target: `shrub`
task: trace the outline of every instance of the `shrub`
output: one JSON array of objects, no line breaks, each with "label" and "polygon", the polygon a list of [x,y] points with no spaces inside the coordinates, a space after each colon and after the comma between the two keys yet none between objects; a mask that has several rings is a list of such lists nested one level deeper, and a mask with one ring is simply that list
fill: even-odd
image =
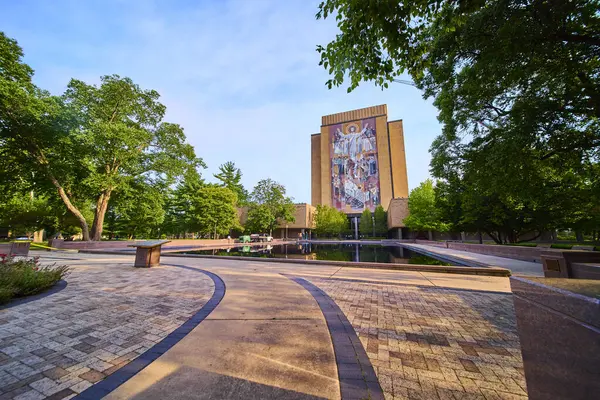
[{"label": "shrub", "polygon": [[35,257],[31,259],[21,259],[17,260],[5,254],[0,254],[0,304],[8,301],[12,298],[26,296],[36,294],[51,287],[57,282],[66,276],[69,271],[69,267],[65,265],[57,266],[55,264],[47,266],[41,266],[39,262],[39,257]]},{"label": "shrub", "polygon": [[551,245],[551,248],[558,249],[572,249],[573,245],[571,244],[564,244],[556,243]]}]

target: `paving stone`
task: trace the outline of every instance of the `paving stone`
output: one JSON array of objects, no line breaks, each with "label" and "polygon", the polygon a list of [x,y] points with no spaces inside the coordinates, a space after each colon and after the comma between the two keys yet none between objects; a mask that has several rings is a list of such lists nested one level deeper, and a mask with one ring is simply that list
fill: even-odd
[{"label": "paving stone", "polygon": [[501,398],[527,398],[520,348],[511,294],[504,294],[407,285],[392,285],[344,281],[322,278],[310,278],[311,282],[326,292],[337,303],[351,323],[377,372],[386,399],[484,399],[492,394]]},{"label": "paving stone", "polygon": [[76,394],[77,393],[70,389],[64,389],[56,393],[45,398],[45,400],[61,400]]},{"label": "paving stone", "polygon": [[0,395],[0,400],[11,400],[16,397],[31,390],[30,386],[24,385],[12,390],[6,392]]},{"label": "paving stone", "polygon": [[43,375],[51,379],[56,380],[64,376],[69,374],[70,373],[66,370],[60,367],[54,367],[54,368],[47,370],[43,372]]},{"label": "paving stone", "polygon": [[0,387],[4,388],[5,387],[19,381],[20,380],[16,377],[4,371],[0,371]]},{"label": "paving stone", "polygon": [[24,364],[20,363],[15,363],[11,368],[6,371],[10,373],[10,374],[19,379],[25,379],[38,373],[39,372],[30,367]]},{"label": "paving stone", "polygon": [[109,368],[102,372],[105,373],[103,374],[110,375],[116,371],[129,363],[131,361],[123,361],[119,363],[114,365],[114,366]]},{"label": "paving stone", "polygon": [[45,398],[47,396],[45,396],[41,393],[35,390],[30,390],[26,392],[25,392],[14,397],[14,400],[40,400]]},{"label": "paving stone", "polygon": [[80,393],[87,389],[88,388],[93,385],[92,383],[86,380],[82,380],[82,381],[70,387],[70,389],[76,393]]}]

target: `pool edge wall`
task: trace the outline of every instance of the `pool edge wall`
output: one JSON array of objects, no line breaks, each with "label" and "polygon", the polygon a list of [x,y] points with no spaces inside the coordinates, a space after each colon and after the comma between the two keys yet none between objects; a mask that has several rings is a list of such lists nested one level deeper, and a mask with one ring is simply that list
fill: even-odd
[{"label": "pool edge wall", "polygon": [[[492,276],[501,277],[509,277],[511,274],[510,270],[496,267],[476,267],[454,266],[441,266],[429,265],[407,264],[374,263],[316,260],[305,260],[278,258],[269,258],[251,257],[206,255],[190,254],[180,254],[166,253],[161,256],[162,259],[170,257],[196,258],[215,259],[254,262],[280,263],[314,265],[326,265],[351,268],[384,269],[384,270],[426,272]],[[99,250],[79,250],[80,253],[101,254],[135,255],[132,253],[126,253],[121,251]]]}]

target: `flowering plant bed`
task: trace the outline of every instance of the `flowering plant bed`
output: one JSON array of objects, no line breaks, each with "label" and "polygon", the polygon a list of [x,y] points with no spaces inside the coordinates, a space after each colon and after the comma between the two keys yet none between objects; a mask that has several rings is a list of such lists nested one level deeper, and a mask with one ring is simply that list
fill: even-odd
[{"label": "flowering plant bed", "polygon": [[65,265],[59,266],[54,265],[44,266],[40,266],[39,257],[35,257],[30,259],[17,259],[5,254],[0,254],[0,304],[8,302],[13,298],[27,296],[39,293],[51,287],[66,276],[69,271],[69,267]]}]

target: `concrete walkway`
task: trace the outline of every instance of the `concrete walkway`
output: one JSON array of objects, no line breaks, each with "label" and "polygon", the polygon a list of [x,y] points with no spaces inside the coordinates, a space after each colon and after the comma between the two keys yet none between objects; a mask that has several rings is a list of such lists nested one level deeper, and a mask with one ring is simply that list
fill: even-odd
[{"label": "concrete walkway", "polygon": [[538,263],[530,262],[507,258],[487,255],[464,251],[444,248],[420,244],[402,243],[403,247],[425,254],[445,258],[452,262],[457,262],[476,267],[499,267],[509,269],[514,275],[535,276],[543,276],[543,266]]},{"label": "concrete walkway", "polygon": [[[519,348],[513,332],[516,328],[508,279],[503,277],[347,268],[328,266],[172,257],[164,254],[161,267],[145,270],[127,269],[130,273],[161,276],[155,283],[162,290],[183,285],[196,275],[205,282],[205,270],[217,275],[227,285],[222,300],[204,320],[163,354],[108,395],[108,399],[219,399],[224,398],[257,399],[336,399],[355,398],[343,395],[362,373],[351,366],[352,359],[345,350],[361,343],[378,377],[365,377],[365,381],[382,389],[386,397],[441,399],[443,393],[456,396],[511,398],[523,394],[522,389],[507,387],[503,373],[516,375],[516,383],[522,383]],[[96,254],[42,253],[42,261],[71,264],[75,269],[102,268],[109,272],[133,264],[134,257]],[[324,309],[315,292],[306,289],[310,282],[341,307],[348,320],[333,325],[330,317],[337,317],[335,310]],[[35,389],[35,383],[22,381],[30,391],[21,393],[41,398],[51,395]],[[340,344],[340,329],[351,329],[347,344]],[[66,299],[51,295],[44,300],[46,306]],[[55,316],[45,312],[40,323],[50,324]],[[115,295],[128,290],[126,284],[111,289]],[[78,289],[78,281],[71,281],[64,291]],[[307,281],[308,285],[300,285],[289,277]],[[17,305],[10,311],[17,313],[26,308]],[[113,318],[118,318],[120,310],[113,310]]]},{"label": "concrete walkway", "polygon": [[296,283],[277,273],[217,267],[209,270],[219,275],[226,285],[226,295],[215,311],[185,338],[157,360],[109,395],[108,399],[216,399],[225,398],[248,399],[287,399],[340,398],[334,352],[323,315],[311,295]]}]

